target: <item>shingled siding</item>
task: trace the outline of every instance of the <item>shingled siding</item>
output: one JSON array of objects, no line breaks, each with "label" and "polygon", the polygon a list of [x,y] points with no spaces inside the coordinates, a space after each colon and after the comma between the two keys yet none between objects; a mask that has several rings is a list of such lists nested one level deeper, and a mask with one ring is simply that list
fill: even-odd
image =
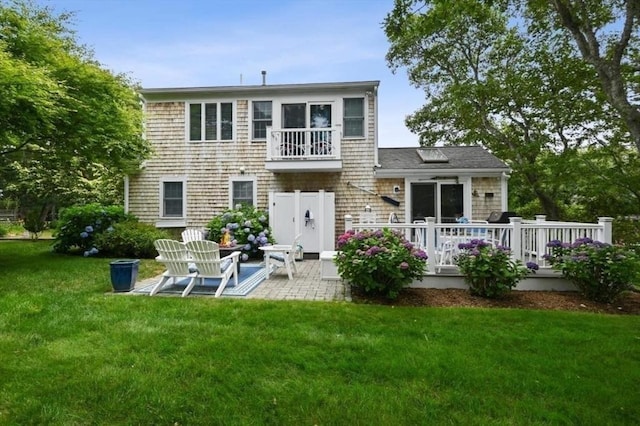
[{"label": "shingled siding", "polygon": [[[267,210],[268,192],[292,192],[297,189],[307,193],[322,190],[336,193],[336,236],[344,232],[343,216],[363,209],[367,204],[388,216],[387,208],[394,206],[383,205],[378,197],[349,186],[348,182],[376,191],[388,193],[393,184],[382,183],[375,180],[373,174],[375,158],[375,122],[373,97],[369,97],[367,138],[342,140],[343,172],[273,173],[265,170],[266,143],[250,141],[249,102],[245,100],[236,101],[235,141],[221,142],[188,142],[185,137],[185,102],[151,102],[146,105],[146,137],[153,145],[154,153],[139,174],[130,176],[129,195],[129,211],[144,222],[157,223],[160,219],[160,183],[163,178],[186,178],[187,212],[186,210],[186,227],[203,227],[216,215],[227,209],[229,204],[229,177],[256,177],[258,198],[257,207]],[[240,172],[240,167],[244,167],[244,176]]]},{"label": "shingled siding", "polygon": [[[472,178],[472,191],[477,191],[477,196],[472,197],[472,203],[473,219],[478,220],[486,220],[492,211],[501,211],[502,202],[501,185],[501,178],[485,177],[483,178]],[[492,193],[494,197],[486,197],[486,193]]]}]

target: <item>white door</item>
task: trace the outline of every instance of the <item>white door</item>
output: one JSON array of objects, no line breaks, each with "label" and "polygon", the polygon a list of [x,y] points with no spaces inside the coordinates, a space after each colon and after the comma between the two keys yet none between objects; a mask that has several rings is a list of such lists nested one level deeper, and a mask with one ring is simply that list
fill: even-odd
[{"label": "white door", "polygon": [[289,244],[293,241],[296,235],[301,234],[300,243],[306,253],[319,253],[326,250],[334,250],[335,220],[335,194],[322,191],[316,192],[304,192],[296,191],[292,193],[270,193],[270,224],[276,243]]}]

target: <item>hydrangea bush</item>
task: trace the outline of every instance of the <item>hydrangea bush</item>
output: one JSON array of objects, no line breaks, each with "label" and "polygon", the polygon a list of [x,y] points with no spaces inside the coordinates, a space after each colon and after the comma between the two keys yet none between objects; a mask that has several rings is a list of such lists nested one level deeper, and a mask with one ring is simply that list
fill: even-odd
[{"label": "hydrangea bush", "polygon": [[572,282],[586,298],[593,301],[609,303],[615,301],[621,293],[630,288],[640,278],[639,271],[639,260],[635,251],[629,247],[604,243],[587,238],[582,238],[570,243],[553,240],[546,245],[551,249],[550,254],[546,256],[553,268],[561,272],[564,278]]},{"label": "hydrangea bush", "polygon": [[356,232],[352,230],[348,231],[339,237],[337,244],[338,254],[335,259],[339,275],[354,286],[368,293],[374,293],[381,294],[391,299],[395,299],[403,287],[407,286],[415,279],[422,279],[425,273],[427,256],[425,252],[414,247],[412,243],[405,239],[401,232],[385,228],[381,230]]},{"label": "hydrangea bush", "polygon": [[462,243],[458,246],[461,251],[455,258],[455,262],[464,277],[465,283],[469,286],[470,294],[488,298],[498,298],[505,295],[533,270],[538,270],[538,265],[530,261],[525,267],[520,260],[510,258],[510,248],[502,246],[495,246],[481,239],[474,239],[467,243]]},{"label": "hydrangea bush", "polygon": [[208,239],[219,243],[222,239],[222,235],[226,232],[229,232],[231,244],[241,246],[242,251],[241,260],[245,261],[251,258],[257,258],[262,257],[259,247],[269,244],[273,244],[274,242],[269,225],[268,213],[252,206],[242,205],[240,208],[227,210],[222,214],[213,218],[206,227],[209,229]]},{"label": "hydrangea bush", "polygon": [[79,206],[72,206],[61,211],[57,223],[57,227],[54,233],[55,241],[53,247],[54,251],[61,253],[83,254],[85,257],[98,254],[99,251],[95,243],[95,236],[101,233],[113,231],[113,224],[123,221],[133,219],[133,216],[126,214],[122,206],[103,206],[96,203]]}]

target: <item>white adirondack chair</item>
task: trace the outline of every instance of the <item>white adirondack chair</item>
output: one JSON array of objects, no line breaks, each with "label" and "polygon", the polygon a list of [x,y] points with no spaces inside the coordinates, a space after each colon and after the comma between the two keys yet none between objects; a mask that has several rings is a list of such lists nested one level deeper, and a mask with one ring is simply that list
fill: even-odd
[{"label": "white adirondack chair", "polygon": [[164,263],[167,269],[162,275],[161,279],[151,291],[150,294],[152,296],[158,293],[171,278],[175,284],[176,278],[195,278],[195,272],[190,272],[190,265],[191,261],[185,245],[178,241],[167,239],[159,239],[154,242],[154,246],[160,255],[156,257],[156,261]]},{"label": "white adirondack chair", "polygon": [[186,243],[191,241],[204,240],[204,232],[200,230],[196,229],[185,229],[181,234],[182,239],[183,243]]},{"label": "white adirondack chair", "polygon": [[198,280],[203,285],[206,278],[215,278],[220,279],[220,283],[214,296],[219,298],[232,276],[234,280],[234,285],[238,285],[237,263],[239,262],[240,251],[236,251],[227,256],[220,258],[220,254],[219,245],[213,241],[203,240],[194,240],[186,243],[185,245],[191,257],[191,261],[195,264],[197,271],[195,276],[182,293],[183,298],[191,291]]}]

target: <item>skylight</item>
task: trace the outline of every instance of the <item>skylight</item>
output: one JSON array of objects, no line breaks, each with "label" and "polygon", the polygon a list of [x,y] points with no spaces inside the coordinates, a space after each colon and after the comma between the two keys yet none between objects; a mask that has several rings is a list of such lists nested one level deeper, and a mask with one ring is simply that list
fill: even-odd
[{"label": "skylight", "polygon": [[448,159],[445,154],[443,154],[439,148],[431,147],[433,148],[420,148],[416,150],[418,154],[424,163],[431,163],[448,162]]}]

